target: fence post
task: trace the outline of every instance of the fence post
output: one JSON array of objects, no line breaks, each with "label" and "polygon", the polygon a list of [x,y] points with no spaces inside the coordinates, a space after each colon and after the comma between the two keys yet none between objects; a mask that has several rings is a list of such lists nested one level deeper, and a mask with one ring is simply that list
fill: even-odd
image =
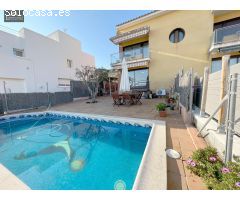
[{"label": "fence post", "polygon": [[111,92],[112,94],[111,89],[111,81],[109,76],[109,90],[110,96],[112,95]]},{"label": "fence post", "polygon": [[3,114],[4,114],[3,98],[1,92],[0,95],[0,115]]},{"label": "fence post", "polygon": [[[228,88],[227,85],[229,74],[229,63],[230,55],[224,55],[222,58],[222,63],[221,84],[220,97],[220,101],[222,100],[227,93]],[[224,132],[223,124],[224,124],[226,117],[226,111],[227,113],[226,105],[227,107],[226,103],[224,103],[219,112],[218,121],[219,127],[218,131],[222,133]]]},{"label": "fence post", "polygon": [[70,83],[70,91],[73,97],[74,97],[73,92],[73,80],[71,80]]},{"label": "fence post", "polygon": [[190,74],[190,90],[189,103],[189,107],[190,117],[189,115],[190,119],[190,122],[192,122],[192,109],[193,99],[193,95],[194,87],[193,89],[194,83],[194,82],[193,67],[192,69],[191,67]]},{"label": "fence post", "polygon": [[200,115],[202,118],[205,114],[206,103],[207,97],[208,82],[209,76],[209,67],[205,67],[204,72],[203,87],[202,92],[201,107],[200,111]]},{"label": "fence post", "polygon": [[6,87],[6,83],[7,82],[3,81],[4,90],[4,94],[5,104],[6,109],[4,113],[6,113],[7,115],[8,111],[8,105],[7,94]]},{"label": "fence post", "polygon": [[234,73],[234,74],[230,76],[230,89],[228,103],[228,108],[229,110],[227,115],[226,126],[226,142],[225,159],[225,163],[232,161],[233,152],[232,154],[233,148],[233,143],[234,127],[235,117],[236,101],[237,83],[238,74],[236,73]]},{"label": "fence post", "polygon": [[48,99],[48,105],[47,105],[49,108],[50,104],[50,98],[49,89],[49,85],[47,81],[46,84],[46,88]]}]

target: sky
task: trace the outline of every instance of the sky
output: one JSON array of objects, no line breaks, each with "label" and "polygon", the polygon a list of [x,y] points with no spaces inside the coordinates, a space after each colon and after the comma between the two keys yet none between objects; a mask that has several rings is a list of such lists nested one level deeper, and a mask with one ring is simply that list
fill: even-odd
[{"label": "sky", "polygon": [[26,16],[23,23],[17,22],[10,22],[6,23],[3,19],[3,11],[0,11],[0,31],[2,26],[16,30],[16,31],[24,27],[45,35],[47,35],[54,31],[58,29],[64,31],[64,29],[67,33],[81,41],[82,50],[95,56],[96,66],[99,67],[110,68],[110,54],[118,52],[118,47],[111,42],[109,38],[115,35],[116,31],[115,26],[120,23],[124,22],[131,19],[143,14],[150,12],[150,11],[143,10],[139,11],[135,10],[129,11],[125,10],[109,11],[104,11],[70,11],[70,16],[64,16],[66,17],[58,16],[59,17],[51,16],[33,16]]}]

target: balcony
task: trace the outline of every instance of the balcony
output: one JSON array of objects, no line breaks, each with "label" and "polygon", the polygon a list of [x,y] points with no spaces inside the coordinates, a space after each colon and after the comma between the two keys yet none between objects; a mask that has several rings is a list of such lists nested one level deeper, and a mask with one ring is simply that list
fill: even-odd
[{"label": "balcony", "polygon": [[115,36],[110,38],[111,41],[115,44],[119,44],[123,42],[125,42],[138,38],[144,37],[148,35],[150,31],[150,27],[146,26],[142,27],[141,27],[137,29],[135,29],[131,31],[119,34],[118,34]]},{"label": "balcony", "polygon": [[140,66],[147,66],[150,60],[149,51],[148,45],[144,47],[134,48],[134,49],[117,53],[112,54],[111,57],[111,66],[115,68],[121,68],[121,64],[124,57],[125,58],[128,65],[128,68]]},{"label": "balcony", "polygon": [[216,29],[213,34],[213,39],[211,47],[209,51],[210,52],[230,52],[239,51],[240,49],[240,24],[236,24],[234,25]]}]

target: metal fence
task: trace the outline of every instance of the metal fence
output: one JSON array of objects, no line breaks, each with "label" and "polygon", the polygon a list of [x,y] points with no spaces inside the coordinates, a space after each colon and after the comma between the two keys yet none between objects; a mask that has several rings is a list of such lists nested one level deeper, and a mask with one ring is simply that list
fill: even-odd
[{"label": "metal fence", "polygon": [[179,95],[179,100],[182,106],[184,106],[188,111],[189,109],[190,92],[190,72],[184,73],[183,72],[178,74],[177,75],[175,79],[175,93],[176,91]]},{"label": "metal fence", "polygon": [[181,105],[185,107],[188,112],[192,107],[197,107],[199,108],[201,104],[202,84],[202,78],[198,77],[195,73],[195,76],[191,70],[190,71],[184,72],[182,71],[177,74],[174,81],[174,92],[178,93],[179,95],[179,100]]},{"label": "metal fence", "polygon": [[5,112],[21,110],[28,109],[32,109],[51,105],[51,106],[59,104],[71,102],[73,101],[73,97],[71,92],[57,92],[53,93],[18,93],[0,94],[0,114],[2,114]]},{"label": "metal fence", "polygon": [[73,96],[73,98],[85,97],[89,96],[89,92],[86,85],[82,82],[84,81],[72,81],[70,82],[71,88],[71,92]]},{"label": "metal fence", "polygon": [[230,75],[228,83],[228,94],[227,112],[225,125],[226,139],[226,147],[225,158],[225,162],[232,161],[233,157],[233,146],[234,136],[240,137],[240,106],[239,108],[240,100],[239,102],[240,96],[240,74],[236,73]]},{"label": "metal fence", "polygon": [[193,87],[193,107],[195,108],[197,108],[195,107],[200,108],[201,104],[202,94],[202,88],[203,84],[202,82],[202,78],[196,77],[194,79],[194,83],[192,87]]},{"label": "metal fence", "polygon": [[[208,119],[200,129],[198,134],[199,136],[209,122],[213,119],[217,120],[218,124],[218,128],[214,131],[217,133],[226,134],[226,138],[225,149],[224,154],[225,162],[236,160],[240,160],[240,155],[238,150],[238,146],[240,143],[240,64],[233,65],[229,68],[229,56],[223,56],[223,62],[222,71],[217,72],[210,74],[208,67],[205,68],[204,73],[204,79],[200,78],[192,73],[192,71],[187,72],[183,73],[183,71],[179,72],[175,78],[174,85],[174,91],[179,94],[179,99],[181,106],[184,106],[187,112],[191,114],[192,106],[200,108],[200,116]],[[206,137],[209,133],[205,135],[202,137]],[[232,154],[234,150],[236,154]],[[212,139],[216,136],[211,136]]]}]

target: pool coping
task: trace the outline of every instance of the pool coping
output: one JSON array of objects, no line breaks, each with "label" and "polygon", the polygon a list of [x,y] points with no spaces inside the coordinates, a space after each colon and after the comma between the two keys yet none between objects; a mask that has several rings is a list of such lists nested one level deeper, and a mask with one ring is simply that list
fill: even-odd
[{"label": "pool coping", "polygon": [[2,164],[0,162],[0,189],[3,190],[30,190],[30,187],[28,186],[23,182],[8,169]]},{"label": "pool coping", "polygon": [[38,115],[42,114],[63,115],[71,117],[78,117],[88,119],[92,119],[96,120],[116,123],[120,123],[128,125],[138,126],[151,127],[151,131],[145,148],[141,162],[139,166],[135,180],[133,185],[132,190],[167,190],[167,160],[165,151],[166,147],[166,125],[165,121],[134,118],[103,115],[83,113],[78,113],[58,111],[50,111],[35,112],[29,113],[12,114],[7,116],[1,116],[0,119],[4,118],[8,119],[12,117],[27,116]]}]

